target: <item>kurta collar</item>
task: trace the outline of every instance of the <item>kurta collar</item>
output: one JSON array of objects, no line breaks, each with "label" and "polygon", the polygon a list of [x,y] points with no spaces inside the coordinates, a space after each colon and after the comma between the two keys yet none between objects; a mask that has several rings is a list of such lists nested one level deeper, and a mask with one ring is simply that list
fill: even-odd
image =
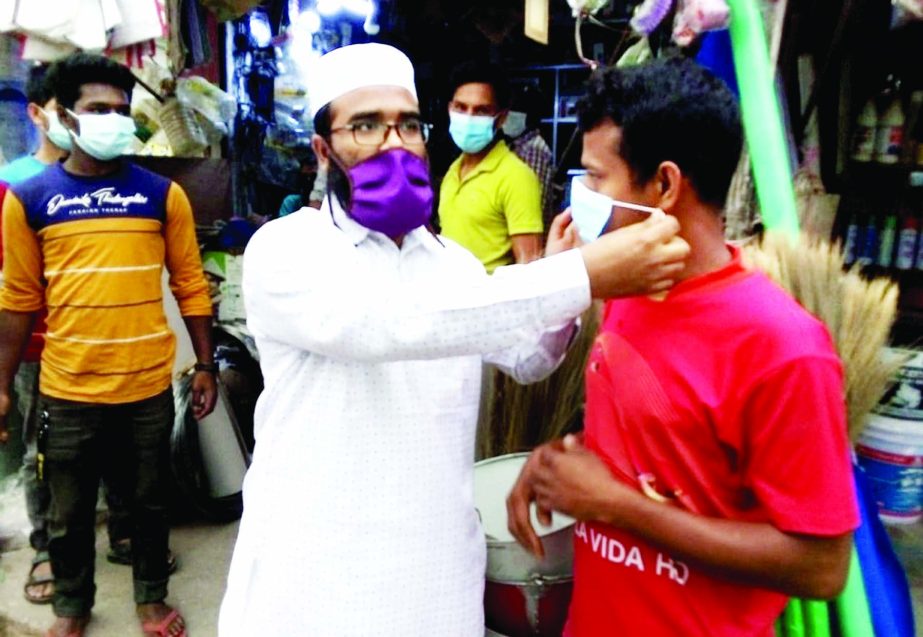
[{"label": "kurta collar", "polygon": [[[367,239],[373,236],[391,242],[390,238],[379,232],[373,231],[354,220],[343,208],[339,201],[332,194],[328,194],[322,205],[321,212],[330,216],[334,223],[349,239],[353,244],[357,246]],[[405,235],[402,245],[401,250],[407,252],[419,246],[432,250],[444,248],[439,240],[425,227],[420,227]]]}]

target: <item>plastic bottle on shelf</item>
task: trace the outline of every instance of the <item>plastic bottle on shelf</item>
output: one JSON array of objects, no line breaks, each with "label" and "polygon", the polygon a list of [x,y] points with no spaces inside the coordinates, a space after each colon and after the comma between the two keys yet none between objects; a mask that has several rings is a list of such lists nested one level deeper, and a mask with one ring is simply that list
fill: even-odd
[{"label": "plastic bottle on shelf", "polygon": [[908,210],[903,218],[902,225],[898,239],[897,253],[895,259],[895,267],[900,270],[909,270],[913,268],[917,257],[917,240],[919,232],[919,222],[916,215],[913,211]]},{"label": "plastic bottle on shelf", "polygon": [[844,257],[844,261],[846,265],[851,265],[857,260],[859,249],[859,240],[860,228],[858,216],[854,212],[850,218],[848,223],[843,247]]},{"label": "plastic bottle on shelf", "polygon": [[923,164],[923,90],[916,90],[911,94],[908,106],[901,163],[912,166],[916,164]]},{"label": "plastic bottle on shelf", "polygon": [[879,250],[879,235],[876,217],[871,213],[868,218],[868,222],[865,227],[862,239],[860,252],[857,258],[857,263],[862,266],[868,266],[877,262]]},{"label": "plastic bottle on shelf", "polygon": [[897,225],[897,218],[895,214],[891,213],[886,217],[881,234],[878,254],[877,265],[883,268],[890,268],[893,262],[894,248]]},{"label": "plastic bottle on shelf", "polygon": [[889,75],[888,86],[882,95],[884,101],[883,110],[877,124],[875,142],[875,160],[880,163],[887,164],[897,164],[902,154],[905,118],[899,92],[900,82]]},{"label": "plastic bottle on shelf", "polygon": [[878,124],[878,114],[873,97],[869,98],[860,112],[856,120],[853,138],[851,158],[859,162],[868,162],[872,160],[875,154],[877,128]]}]

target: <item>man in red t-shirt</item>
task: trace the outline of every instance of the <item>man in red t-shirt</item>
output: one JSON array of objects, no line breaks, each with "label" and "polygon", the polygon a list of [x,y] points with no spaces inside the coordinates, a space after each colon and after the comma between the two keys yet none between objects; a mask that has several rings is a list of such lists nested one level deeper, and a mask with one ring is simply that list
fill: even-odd
[{"label": "man in red t-shirt", "polygon": [[736,99],[721,82],[690,61],[675,58],[625,70],[608,69],[596,74],[579,106],[586,178],[573,186],[571,214],[578,233],[585,238],[641,220],[648,214],[621,207],[624,201],[676,216],[692,254],[676,285],[664,298],[634,298],[609,301],[586,371],[585,433],[544,445],[532,455],[509,497],[510,529],[523,545],[540,556],[543,547],[528,519],[528,505],[535,500],[542,519],[556,511],[576,517],[574,589],[565,635],[572,637],[769,637],[788,596],[831,598],[842,589],[848,568],[853,529],[858,525],[846,432],[842,368],[826,328],[766,277],[744,267],[738,250],[724,243],[722,208],[743,142]]}]

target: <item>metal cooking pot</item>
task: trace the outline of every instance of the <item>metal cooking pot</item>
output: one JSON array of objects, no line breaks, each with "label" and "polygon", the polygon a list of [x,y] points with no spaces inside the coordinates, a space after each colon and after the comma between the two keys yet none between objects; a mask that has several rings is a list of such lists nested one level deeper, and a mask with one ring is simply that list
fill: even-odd
[{"label": "metal cooking pot", "polygon": [[539,560],[519,545],[507,530],[506,498],[530,453],[516,453],[476,462],[474,471],[475,501],[486,537],[487,557],[485,596],[485,617],[488,628],[508,637],[559,637],[563,630],[572,591],[573,557],[573,520],[556,514],[551,527],[544,527],[533,518],[533,525],[542,540],[545,550],[545,559]]}]

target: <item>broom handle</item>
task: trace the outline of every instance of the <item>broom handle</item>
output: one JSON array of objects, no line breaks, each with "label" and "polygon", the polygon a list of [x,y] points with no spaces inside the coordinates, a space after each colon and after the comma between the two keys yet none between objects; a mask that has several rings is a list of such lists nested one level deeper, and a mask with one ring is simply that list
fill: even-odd
[{"label": "broom handle", "polygon": [[840,619],[841,633],[843,637],[876,637],[872,621],[859,559],[855,546],[853,546],[848,576],[845,589],[835,601],[835,605]]},{"label": "broom handle", "polygon": [[762,20],[755,0],[728,0],[731,13],[730,32],[736,77],[740,91],[741,108],[748,151],[750,155],[762,215],[766,229],[780,231],[795,239],[799,231],[789,154],[781,118]]}]

